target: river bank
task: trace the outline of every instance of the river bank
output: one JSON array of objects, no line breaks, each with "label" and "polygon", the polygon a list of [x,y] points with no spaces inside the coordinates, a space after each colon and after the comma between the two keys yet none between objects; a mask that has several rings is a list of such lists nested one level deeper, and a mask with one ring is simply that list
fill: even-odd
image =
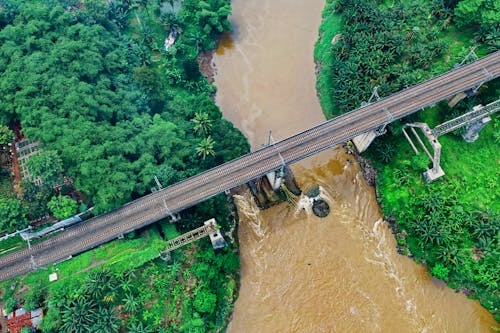
[{"label": "river bank", "polygon": [[[239,194],[236,199],[240,220],[239,231],[241,270],[241,287],[228,332],[304,332],[387,331],[410,332],[420,331],[489,332],[493,322],[490,314],[476,302],[468,300],[430,277],[426,268],[397,253],[397,244],[380,211],[373,187],[368,186],[359,165],[353,156],[338,147],[292,166],[300,187],[306,190],[318,184],[331,209],[326,219],[313,216],[307,198],[297,197],[293,205],[281,204],[261,212],[248,193]],[[255,150],[267,140],[270,128],[276,142],[325,120],[316,96],[315,66],[312,56],[324,2],[314,1],[305,4],[301,1],[251,1],[233,0],[231,43],[220,47],[214,58],[217,71],[215,82],[217,89],[216,100],[224,116],[243,132]]]},{"label": "river bank", "polygon": [[[200,75],[195,58],[199,50],[214,48],[216,35],[229,27],[226,19],[230,9],[227,1],[206,3],[202,2],[99,2],[98,8],[77,3],[62,7],[56,2],[49,7],[44,1],[18,2],[7,1],[0,14],[8,14],[0,23],[0,32],[5,43],[0,46],[4,52],[9,44],[25,51],[22,57],[11,58],[2,73],[30,77],[36,84],[30,86],[30,101],[50,106],[30,128],[29,111],[9,115],[21,122],[28,137],[38,141],[43,149],[51,152],[51,169],[59,156],[64,163],[57,170],[75,178],[75,183],[99,209],[98,214],[242,155],[250,150],[246,140],[231,124],[221,118],[221,114],[211,98],[215,89]],[[239,260],[236,245],[228,239],[228,246],[215,252],[208,237],[173,252],[168,263],[160,259],[160,252],[168,248],[168,241],[186,231],[195,229],[211,218],[215,218],[224,232],[235,233],[225,197],[220,195],[183,211],[176,225],[166,220],[135,230],[73,258],[0,283],[1,306],[8,313],[17,308],[34,309],[42,306],[45,315],[41,325],[42,332],[130,332],[134,331],[161,332],[204,332],[224,327],[232,308],[238,281]],[[37,194],[41,187],[33,186],[31,198],[23,198],[27,203],[38,202],[37,212],[45,212],[44,199]],[[28,65],[38,54],[43,65],[41,71],[31,71]],[[26,36],[39,45],[35,50],[16,44]],[[52,62],[58,48],[66,50],[68,57],[64,62]],[[46,23],[36,33],[24,27],[33,20]],[[71,101],[53,97],[61,94],[60,86],[65,86]],[[2,87],[19,91],[26,88],[23,82],[14,80],[18,86]],[[22,102],[14,98],[3,105],[13,109]],[[209,23],[199,21],[201,13],[215,16]],[[33,266],[47,258],[36,254],[32,258]],[[124,214],[125,218],[134,219],[138,216]],[[93,165],[91,174],[87,173],[89,165]]]},{"label": "river bank", "polygon": [[[415,158],[408,144],[400,134],[402,123],[397,122],[388,127],[388,134],[377,139],[364,154],[377,171],[377,198],[397,240],[398,251],[427,266],[433,276],[446,281],[450,287],[463,292],[474,299],[479,298],[482,304],[499,319],[500,298],[495,291],[500,274],[498,258],[494,253],[498,243],[494,236],[500,232],[498,202],[490,195],[499,191],[497,184],[488,180],[495,174],[496,158],[500,152],[499,147],[491,144],[495,140],[492,127],[483,130],[477,143],[467,145],[460,137],[450,134],[439,139],[443,146],[441,161],[446,176],[431,184],[426,184],[421,174],[426,168],[426,161]],[[318,76],[318,89],[321,102],[327,116],[337,115],[342,112],[336,105],[342,98],[331,92],[338,86],[339,77],[334,73],[344,66],[352,67],[361,66],[362,60],[337,61],[335,58],[341,48],[347,53],[364,52],[358,50],[356,45],[346,45],[341,38],[332,44],[332,36],[340,32],[347,34],[346,39],[350,39],[350,29],[343,30],[339,24],[348,20],[335,5],[336,1],[328,1],[323,14],[323,21],[315,56],[322,68]],[[414,84],[431,75],[436,75],[452,68],[455,62],[460,62],[469,51],[474,37],[478,55],[485,55],[489,48],[479,42],[477,29],[465,28],[460,31],[447,21],[440,28],[439,38],[433,42],[442,45],[441,55],[436,56],[434,61],[424,65],[427,69],[425,73],[420,68],[404,65],[404,58],[398,62],[388,61],[381,68],[395,68],[390,71],[393,80],[408,80]],[[422,121],[434,126],[469,110],[474,105],[488,103],[495,99],[498,83],[491,82],[488,89],[483,89],[481,94],[451,110],[443,103],[413,116],[411,121]],[[364,88],[349,93],[350,98],[358,101],[367,100],[377,80],[372,78],[371,84],[358,77],[352,75],[353,84]],[[347,16],[361,23],[365,18],[351,11]],[[363,32],[368,37],[381,32],[383,28],[375,32],[368,29]],[[427,42],[425,38],[415,41],[422,48],[427,47]],[[360,46],[366,43],[376,45],[380,40],[368,41],[358,41]],[[416,22],[421,21],[420,14],[416,13],[412,19]],[[432,20],[436,26],[443,23],[439,17]],[[431,208],[423,202],[440,202]],[[398,77],[398,68],[405,68],[405,72]],[[432,10],[426,4],[422,4],[422,10]],[[428,32],[421,28],[420,33],[425,36]],[[384,5],[380,5],[377,10],[384,11]],[[378,72],[379,77],[384,77],[385,72]],[[428,29],[439,29],[431,24]],[[388,96],[387,90],[380,96]],[[462,152],[458,158],[457,151]]]}]

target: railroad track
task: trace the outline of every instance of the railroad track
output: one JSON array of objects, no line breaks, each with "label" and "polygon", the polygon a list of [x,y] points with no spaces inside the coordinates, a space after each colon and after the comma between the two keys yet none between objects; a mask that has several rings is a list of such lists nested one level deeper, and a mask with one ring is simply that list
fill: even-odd
[{"label": "railroad track", "polygon": [[139,199],[133,201],[111,212],[91,219],[71,227],[56,235],[31,247],[0,257],[0,281],[27,273],[39,266],[45,266],[62,260],[116,238],[126,233],[157,221],[168,216],[165,205],[167,205],[171,213],[176,213],[222,192],[248,182],[278,168],[283,164],[279,153],[286,163],[290,164],[347,141],[356,136],[380,127],[461,92],[475,88],[479,85],[500,76],[500,51],[469,64],[431,79],[413,87],[408,88],[377,102],[355,110],[290,137],[273,145],[246,155]]}]

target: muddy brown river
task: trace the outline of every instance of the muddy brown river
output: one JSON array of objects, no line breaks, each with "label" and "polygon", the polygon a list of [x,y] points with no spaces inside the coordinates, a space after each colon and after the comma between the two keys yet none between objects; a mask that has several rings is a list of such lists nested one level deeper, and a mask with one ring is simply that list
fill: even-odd
[{"label": "muddy brown river", "polygon": [[[319,184],[323,196],[330,205],[331,215],[322,219],[311,214],[310,203],[302,196],[292,205],[285,203],[264,211],[259,211],[248,192],[236,197],[240,220],[239,233],[241,256],[241,289],[228,332],[450,332],[490,332],[495,320],[480,304],[449,288],[443,283],[431,278],[424,267],[396,253],[395,240],[382,217],[374,196],[374,189],[367,186],[355,161],[340,148],[324,152],[292,167],[303,190]],[[216,68],[217,102],[226,118],[232,122],[246,135],[254,150],[267,140],[270,129],[276,141],[325,121],[316,97],[313,51],[324,2],[320,0],[232,0],[234,33],[224,36],[214,60]]]}]

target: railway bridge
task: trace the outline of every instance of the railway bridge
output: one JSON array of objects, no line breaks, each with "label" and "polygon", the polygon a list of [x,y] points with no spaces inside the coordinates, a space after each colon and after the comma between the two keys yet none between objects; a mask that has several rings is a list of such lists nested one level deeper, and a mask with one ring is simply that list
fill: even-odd
[{"label": "railway bridge", "polygon": [[37,268],[61,261],[132,231],[140,228],[177,213],[209,198],[280,168],[284,163],[289,164],[293,163],[364,134],[377,130],[394,121],[463,92],[475,91],[484,83],[500,76],[500,50],[474,62],[455,69],[373,103],[369,104],[264,148],[231,161],[131,202],[113,211],[93,218],[71,227],[56,235],[32,246],[0,257],[0,282],[29,272]]}]

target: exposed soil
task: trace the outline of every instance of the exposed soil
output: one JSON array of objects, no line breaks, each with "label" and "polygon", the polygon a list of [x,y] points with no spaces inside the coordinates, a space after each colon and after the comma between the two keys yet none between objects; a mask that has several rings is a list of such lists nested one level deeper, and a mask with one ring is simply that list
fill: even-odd
[{"label": "exposed soil", "polygon": [[213,58],[213,54],[214,54],[216,50],[211,50],[207,51],[203,51],[198,54],[197,58],[196,58],[199,65],[200,71],[202,75],[206,78],[208,82],[212,84],[214,82],[215,68],[212,60]]},{"label": "exposed soil", "polygon": [[14,187],[16,192],[20,195],[22,190],[19,184],[21,183],[22,179],[16,151],[16,142],[23,140],[24,136],[22,132],[21,125],[18,123],[14,124],[12,129],[14,133],[15,137],[14,141],[12,142],[11,151],[12,168],[12,172],[14,176]]},{"label": "exposed soil", "polygon": [[375,186],[376,182],[377,174],[377,170],[371,165],[369,160],[364,157],[359,153],[357,151],[355,148],[348,144],[347,143],[346,147],[349,153],[353,155],[356,160],[359,164],[361,168],[363,175],[364,178],[369,186]]},{"label": "exposed soil", "polygon": [[21,176],[20,168],[17,156],[16,147],[15,145],[16,141],[13,141],[11,148],[12,171],[14,175],[14,187],[15,187],[17,192],[20,194],[21,189],[20,186],[16,186],[20,184],[22,179]]}]

